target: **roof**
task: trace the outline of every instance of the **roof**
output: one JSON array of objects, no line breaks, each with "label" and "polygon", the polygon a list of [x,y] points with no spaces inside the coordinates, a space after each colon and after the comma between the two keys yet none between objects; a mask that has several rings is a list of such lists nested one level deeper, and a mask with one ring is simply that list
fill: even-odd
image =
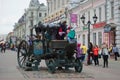
[{"label": "roof", "polygon": [[39,6],[40,2],[39,4],[39,0],[31,0],[29,5],[30,7],[35,6]]}]

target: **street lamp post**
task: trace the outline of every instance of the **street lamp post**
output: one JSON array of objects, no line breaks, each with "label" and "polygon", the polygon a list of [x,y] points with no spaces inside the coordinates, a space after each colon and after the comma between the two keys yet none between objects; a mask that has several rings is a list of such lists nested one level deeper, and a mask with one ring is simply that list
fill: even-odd
[{"label": "street lamp post", "polygon": [[[91,23],[90,19],[87,23],[88,27],[88,47],[89,49],[90,37],[90,27]],[[96,13],[93,17],[94,25],[96,23],[97,19]],[[83,24],[85,25],[85,18],[83,14],[81,18]],[[88,53],[88,61],[87,62],[89,66],[90,63],[90,53]]]}]

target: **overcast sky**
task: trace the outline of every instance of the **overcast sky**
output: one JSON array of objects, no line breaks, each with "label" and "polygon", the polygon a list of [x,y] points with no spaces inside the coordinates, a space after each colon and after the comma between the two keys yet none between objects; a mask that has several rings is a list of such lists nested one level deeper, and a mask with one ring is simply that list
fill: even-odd
[{"label": "overcast sky", "polygon": [[[14,25],[23,14],[25,9],[29,7],[30,0],[0,0],[0,35],[3,34],[7,34],[12,31],[14,27],[13,28]],[[39,0],[40,3],[45,3],[46,5],[46,0]]]}]

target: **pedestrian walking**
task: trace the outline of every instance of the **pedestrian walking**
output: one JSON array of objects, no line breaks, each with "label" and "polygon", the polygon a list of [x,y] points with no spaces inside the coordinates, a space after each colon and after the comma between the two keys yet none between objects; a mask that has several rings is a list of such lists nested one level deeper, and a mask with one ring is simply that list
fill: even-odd
[{"label": "pedestrian walking", "polygon": [[6,44],[4,42],[3,46],[3,50],[5,54],[6,48]]},{"label": "pedestrian walking", "polygon": [[115,45],[117,44],[114,44],[112,49],[112,53],[114,53],[115,59],[115,61],[117,61],[117,57],[119,57],[119,50],[117,46]]},{"label": "pedestrian walking", "polygon": [[3,42],[1,45],[1,51],[2,53],[5,52],[5,44]]},{"label": "pedestrian walking", "polygon": [[99,65],[99,61],[98,58],[99,54],[98,53],[99,49],[97,45],[96,44],[93,48],[93,57],[95,66],[98,65]]},{"label": "pedestrian walking", "polygon": [[82,55],[81,60],[84,61],[85,60],[85,56],[87,52],[87,48],[84,43],[81,47],[83,52],[82,51]]},{"label": "pedestrian walking", "polygon": [[103,43],[102,46],[102,50],[103,62],[103,68],[108,67],[108,58],[109,52],[108,51],[108,47],[106,43]]},{"label": "pedestrian walking", "polygon": [[112,54],[112,50],[113,46],[112,43],[108,49],[110,57]]}]

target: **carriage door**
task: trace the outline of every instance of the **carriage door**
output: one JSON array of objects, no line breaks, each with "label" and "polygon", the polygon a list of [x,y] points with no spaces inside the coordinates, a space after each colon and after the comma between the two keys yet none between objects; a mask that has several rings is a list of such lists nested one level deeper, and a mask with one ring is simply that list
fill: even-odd
[{"label": "carriage door", "polygon": [[34,49],[34,53],[35,55],[39,55],[43,54],[43,42],[39,40],[37,42],[37,40],[33,42],[34,46],[33,44]]}]

